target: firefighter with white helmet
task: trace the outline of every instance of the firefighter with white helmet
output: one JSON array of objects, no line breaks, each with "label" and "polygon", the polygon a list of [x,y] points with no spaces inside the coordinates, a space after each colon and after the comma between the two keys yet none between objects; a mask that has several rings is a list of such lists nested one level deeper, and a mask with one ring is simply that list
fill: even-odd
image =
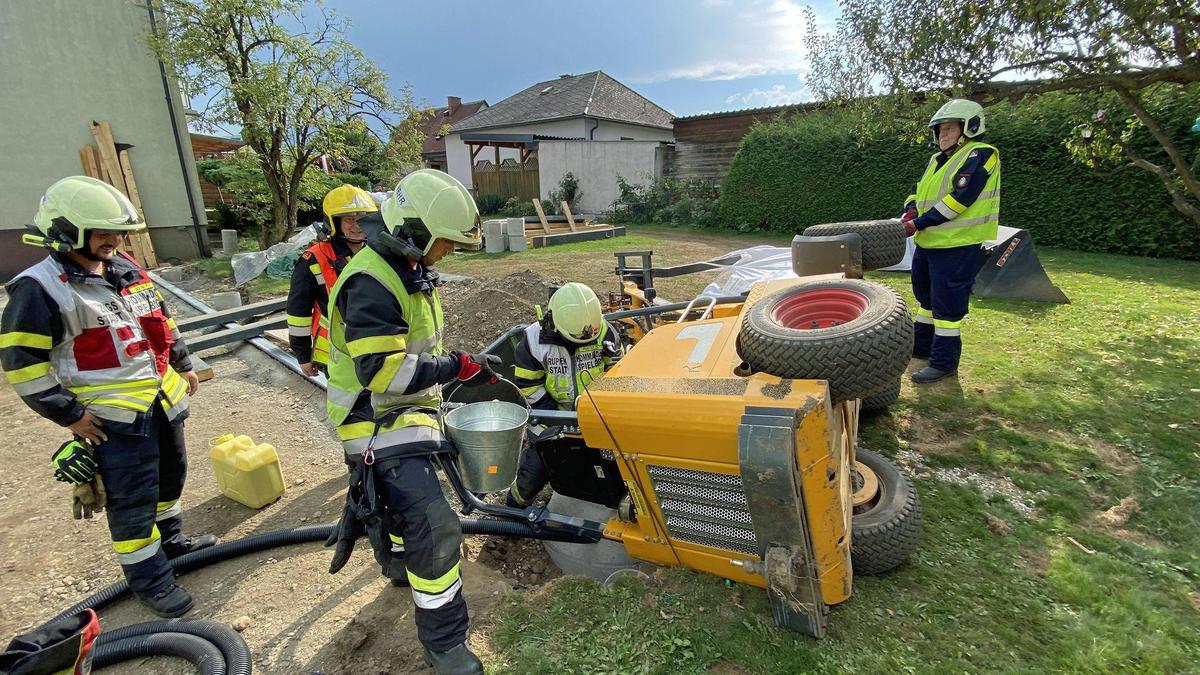
[{"label": "firefighter with white helmet", "polygon": [[980,244],[997,237],[1000,203],[1000,156],[997,148],[981,141],[986,129],[984,110],[978,103],[963,99],[953,99],[945,104],[933,115],[928,126],[934,131],[939,151],[932,156],[913,193],[906,200],[902,222],[916,245],[912,263],[912,288],[919,305],[914,326],[913,358],[927,360],[929,364],[911,375],[913,382],[919,384],[931,383],[955,375],[961,356],[961,326],[969,308],[969,298],[979,263]]},{"label": "firefighter with white helmet", "polygon": [[330,351],[327,414],[337,428],[352,476],[344,516],[329,544],[338,544],[330,570],[335,572],[346,563],[356,538],[366,533],[385,574],[398,586],[411,586],[417,631],[428,661],[437,673],[483,673],[481,662],[465,645],[469,622],[460,573],[461,524],[444,498],[432,456],[453,451],[440,424],[441,385],[457,380],[469,386],[494,381],[496,357],[446,350],[443,344],[443,315],[438,289],[442,282],[432,266],[456,247],[477,248],[481,242],[479,215],[472,196],[456,179],[438,170],[422,169],[404,177],[380,208],[387,229],[352,258],[332,289],[330,301]]},{"label": "firefighter with white helmet", "polygon": [[183,534],[180,501],[187,469],[183,422],[188,413],[189,396],[199,387],[187,350],[162,297],[145,271],[118,249],[124,234],[146,226],[128,198],[113,187],[89,176],[71,176],[49,186],[34,217],[37,234],[25,234],[24,242],[50,248],[48,257],[17,275],[8,285],[9,300],[0,323],[0,362],[10,383],[30,409],[69,430],[74,437],[51,456],[57,479],[74,484],[73,503],[76,519],[107,507],[107,521],[117,558],[132,592],[157,615],[171,618],[186,613],[193,605],[192,597],[176,584],[168,559],[216,544],[213,534],[192,538]]},{"label": "firefighter with white helmet", "polygon": [[364,217],[379,211],[369,192],[352,185],[344,184],[327,192],[322,205],[325,218],[318,232],[318,239],[303,253],[293,269],[286,309],[290,348],[305,375],[313,376],[328,364],[328,305],[329,291],[334,286],[341,271],[353,256],[365,245],[366,235],[358,221]]},{"label": "firefighter with white helmet", "polygon": [[[570,282],[555,290],[549,301],[546,314],[540,320],[526,327],[514,355],[514,372],[515,382],[531,407],[539,409],[576,410],[576,401],[586,388],[616,362],[622,354],[618,332],[603,319],[601,304],[594,291],[583,283]],[[572,443],[571,439],[537,439],[541,430],[534,428],[532,442],[522,453],[516,479],[509,493],[508,505],[522,507],[530,505],[549,480],[541,453],[554,451],[554,444]]]}]

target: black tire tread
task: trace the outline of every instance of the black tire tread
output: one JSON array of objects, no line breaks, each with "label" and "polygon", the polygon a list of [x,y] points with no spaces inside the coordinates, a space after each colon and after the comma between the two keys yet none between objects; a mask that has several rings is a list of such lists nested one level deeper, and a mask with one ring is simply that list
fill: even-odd
[{"label": "black tire tread", "polygon": [[865,397],[861,401],[861,407],[862,411],[872,413],[884,411],[899,399],[901,388],[901,380],[897,379],[891,386],[882,389],[875,393]]},{"label": "black tire tread", "polygon": [[[903,373],[910,359],[913,335],[912,323],[904,299],[889,288],[871,282],[844,279],[835,281],[818,281],[792,287],[762,299],[748,313],[739,335],[740,354],[752,370],[788,379],[822,379],[828,382],[832,399],[836,402],[866,397],[893,385]],[[890,309],[883,318],[854,332],[820,336],[817,331],[804,331],[813,334],[802,339],[781,333],[786,330],[770,321],[767,314],[776,301],[787,294],[816,286],[830,284],[846,285],[867,293],[872,302],[891,302]],[[854,324],[848,323],[842,328],[850,328]]]},{"label": "black tire tread", "polygon": [[857,515],[852,519],[851,556],[853,570],[856,575],[877,575],[890,571],[904,562],[917,547],[921,534],[923,517],[919,499],[914,484],[887,459],[871,451],[858,448],[856,452],[856,460],[873,467],[882,484],[885,478],[877,467],[886,466],[891,468],[898,480],[891,488],[903,493],[903,500],[900,507],[883,514],[876,513],[866,522]]},{"label": "black tire tread", "polygon": [[866,221],[832,223],[813,225],[803,231],[804,236],[828,236],[852,233],[859,234],[862,239],[862,264],[864,270],[873,270],[892,266],[902,262],[906,249],[906,237],[904,227],[896,220],[874,220]]}]

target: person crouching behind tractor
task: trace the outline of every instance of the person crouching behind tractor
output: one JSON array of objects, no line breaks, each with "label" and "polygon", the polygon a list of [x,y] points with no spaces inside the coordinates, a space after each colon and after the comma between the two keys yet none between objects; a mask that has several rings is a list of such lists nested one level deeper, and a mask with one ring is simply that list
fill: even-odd
[{"label": "person crouching behind tractor", "polygon": [[48,257],[17,275],[8,285],[9,300],[0,323],[0,364],[22,400],[38,414],[70,430],[76,439],[62,446],[52,459],[58,479],[77,485],[73,495],[76,519],[103,508],[107,492],[107,520],[118,561],[133,593],[158,616],[179,617],[193,606],[193,598],[176,583],[168,559],[217,544],[215,535],[192,537],[183,535],[180,503],[187,467],[183,422],[188,413],[189,396],[199,387],[186,348],[162,298],[147,274],[117,249],[123,234],[146,226],[128,199],[112,186],[90,177],[72,176],[52,184],[42,198],[34,222],[40,235],[26,235],[25,241],[50,248]]},{"label": "person crouching behind tractor", "polygon": [[[575,410],[577,397],[620,358],[622,352],[617,331],[603,319],[600,301],[592,289],[584,284],[573,282],[558,288],[551,297],[546,315],[525,329],[514,356],[514,381],[532,408],[550,410]],[[522,451],[517,476],[507,498],[508,506],[528,507],[548,482],[548,473],[538,449],[539,442],[553,443],[557,440],[538,441],[538,434],[546,429],[530,428],[531,443]]]},{"label": "person crouching behind tractor", "polygon": [[417,632],[427,659],[437,673],[484,673],[480,661],[465,645],[469,622],[460,573],[461,523],[444,497],[433,456],[454,451],[442,432],[439,412],[442,385],[458,380],[469,386],[494,381],[498,357],[456,351],[447,353],[443,347],[443,313],[437,287],[442,283],[432,266],[459,245],[476,249],[481,241],[478,211],[470,194],[453,176],[426,168],[404,177],[381,208],[386,230],[351,259],[332,290],[330,304],[330,351],[327,414],[337,428],[351,473],[346,509],[329,545],[338,544],[329,571],[336,572],[345,565],[357,537],[366,534],[386,575],[398,586],[411,586]]},{"label": "person crouching behind tractor", "polygon": [[328,296],[340,273],[352,256],[364,247],[366,235],[357,222],[361,216],[379,211],[369,193],[355,186],[346,184],[329,191],[323,201],[323,211],[326,219],[318,235],[318,240],[303,253],[293,269],[286,308],[290,348],[305,375],[312,377],[321,369],[327,368],[329,348],[328,335]]},{"label": "person crouching behind tractor", "polygon": [[968,100],[954,99],[942,106],[930,121],[940,151],[932,156],[913,194],[907,198],[902,223],[916,244],[911,273],[912,288],[919,306],[915,320],[913,358],[927,359],[929,364],[911,375],[912,382],[919,384],[932,383],[956,374],[961,355],[961,326],[969,308],[969,299],[979,262],[981,242],[997,238],[1000,202],[1000,158],[997,148],[979,141],[985,130],[984,111],[980,105]]}]

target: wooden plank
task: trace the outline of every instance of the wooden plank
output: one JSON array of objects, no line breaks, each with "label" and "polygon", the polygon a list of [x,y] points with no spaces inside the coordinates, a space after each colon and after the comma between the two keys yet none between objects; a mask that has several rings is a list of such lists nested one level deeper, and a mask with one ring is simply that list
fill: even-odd
[{"label": "wooden plank", "polygon": [[190,357],[194,373],[196,373],[200,382],[205,382],[214,379],[215,375],[213,368],[198,355],[192,354]]},{"label": "wooden plank", "polygon": [[200,315],[177,319],[177,326],[181,333],[237,321],[250,317],[285,311],[287,298],[279,298],[266,300],[221,311]]},{"label": "wooden plank", "polygon": [[566,216],[569,227],[572,232],[577,231],[575,221],[567,201],[563,200],[560,204],[564,215]]},{"label": "wooden plank", "polygon": [[80,151],[80,157],[84,175],[94,178],[101,179],[101,173],[98,165],[94,146],[90,144],[85,144]]},{"label": "wooden plank", "polygon": [[550,234],[551,230],[540,202],[540,199],[535,198],[531,200],[534,206],[536,213],[544,231],[546,234]]},{"label": "wooden plank", "polygon": [[142,256],[141,261],[144,267],[151,268],[157,267],[158,263],[155,250],[150,236],[147,230],[131,233],[131,237],[142,250]]},{"label": "wooden plank", "polygon": [[99,155],[100,165],[104,174],[104,179],[128,197],[128,193],[123,178],[109,126],[106,120],[98,122],[93,120],[90,125],[91,132],[96,142],[96,147]]},{"label": "wooden plank", "polygon": [[143,213],[142,205],[129,158],[128,150],[123,150],[118,153],[118,158],[127,190],[128,197],[140,214]]}]

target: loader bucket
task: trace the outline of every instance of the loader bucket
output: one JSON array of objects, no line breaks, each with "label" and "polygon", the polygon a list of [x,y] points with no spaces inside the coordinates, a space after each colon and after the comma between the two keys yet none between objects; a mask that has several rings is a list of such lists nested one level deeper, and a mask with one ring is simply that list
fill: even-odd
[{"label": "loader bucket", "polygon": [[985,244],[981,250],[982,265],[976,276],[973,292],[976,297],[989,298],[1022,299],[1058,303],[1070,303],[1069,299],[1051,280],[1042,266],[1035,251],[1031,235],[1024,229],[1001,228],[1009,236]]}]

